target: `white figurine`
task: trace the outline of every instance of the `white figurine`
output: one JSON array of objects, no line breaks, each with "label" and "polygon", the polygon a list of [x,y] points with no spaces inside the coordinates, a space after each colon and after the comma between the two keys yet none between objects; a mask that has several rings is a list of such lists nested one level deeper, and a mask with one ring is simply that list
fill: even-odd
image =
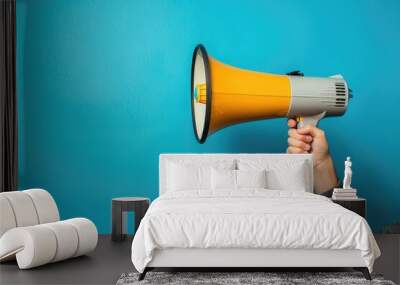
[{"label": "white figurine", "polygon": [[351,188],[352,172],[352,164],[350,156],[349,158],[348,156],[345,162],[344,180],[343,181],[343,189],[353,189]]}]

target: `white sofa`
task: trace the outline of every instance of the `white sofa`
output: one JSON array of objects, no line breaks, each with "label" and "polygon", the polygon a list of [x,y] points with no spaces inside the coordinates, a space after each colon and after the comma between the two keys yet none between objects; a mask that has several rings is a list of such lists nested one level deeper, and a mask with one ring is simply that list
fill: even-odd
[{"label": "white sofa", "polygon": [[56,203],[50,194],[46,191],[42,189],[29,189],[31,190],[7,192],[0,193],[0,262],[16,259],[20,269],[27,269],[62,260],[86,254],[94,250],[97,244],[98,238],[98,233],[95,225],[90,220],[83,218],[77,218],[61,221]]}]

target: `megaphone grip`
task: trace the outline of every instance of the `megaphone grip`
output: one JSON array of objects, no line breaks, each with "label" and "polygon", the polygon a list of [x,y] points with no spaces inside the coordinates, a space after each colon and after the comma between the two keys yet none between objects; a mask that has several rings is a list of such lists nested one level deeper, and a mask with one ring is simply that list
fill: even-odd
[{"label": "megaphone grip", "polygon": [[322,112],[322,113],[312,116],[307,116],[301,117],[301,116],[296,118],[297,124],[297,128],[301,128],[306,126],[309,125],[317,126],[320,120],[325,116],[326,112]]}]

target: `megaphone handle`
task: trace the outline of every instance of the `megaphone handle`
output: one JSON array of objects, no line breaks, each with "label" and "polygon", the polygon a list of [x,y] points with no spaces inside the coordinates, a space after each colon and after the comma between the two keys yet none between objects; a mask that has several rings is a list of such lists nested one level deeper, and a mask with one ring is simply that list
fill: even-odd
[{"label": "megaphone handle", "polygon": [[297,124],[297,128],[301,128],[305,126],[310,125],[317,126],[320,120],[325,116],[326,112],[319,113],[321,114],[310,116],[306,116],[302,117],[302,116],[296,118]]}]

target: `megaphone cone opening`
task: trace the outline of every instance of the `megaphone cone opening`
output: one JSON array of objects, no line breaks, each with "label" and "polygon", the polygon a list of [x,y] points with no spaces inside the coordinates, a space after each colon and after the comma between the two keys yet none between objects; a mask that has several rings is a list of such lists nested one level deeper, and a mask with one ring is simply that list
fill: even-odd
[{"label": "megaphone cone opening", "polygon": [[[211,117],[212,88],[211,79],[209,58],[205,48],[201,43],[195,47],[192,58],[191,81],[191,99],[192,119],[195,136],[199,143],[204,143],[208,135],[210,125]],[[201,94],[196,94],[196,86],[199,84],[205,84],[206,88],[206,100],[205,104],[197,102],[198,101],[196,97]],[[206,81],[204,82],[199,82],[199,78]],[[201,108],[205,108],[205,111],[199,109]]]}]

